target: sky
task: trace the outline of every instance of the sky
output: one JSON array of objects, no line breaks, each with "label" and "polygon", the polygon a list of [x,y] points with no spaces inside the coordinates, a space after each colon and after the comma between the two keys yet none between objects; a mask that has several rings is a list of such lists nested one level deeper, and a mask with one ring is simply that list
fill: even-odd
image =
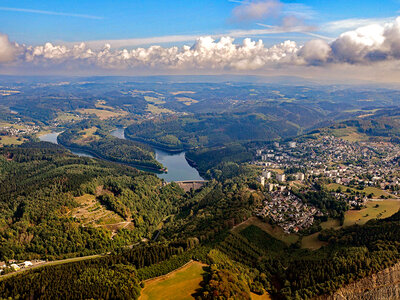
[{"label": "sky", "polygon": [[199,74],[250,74],[270,76],[292,75],[313,78],[368,80],[390,82],[400,82],[400,18],[400,0],[371,1],[315,0],[296,1],[266,0],[172,0],[81,1],[71,0],[67,1],[51,0],[31,1],[0,0],[0,74],[23,74],[110,75]]}]

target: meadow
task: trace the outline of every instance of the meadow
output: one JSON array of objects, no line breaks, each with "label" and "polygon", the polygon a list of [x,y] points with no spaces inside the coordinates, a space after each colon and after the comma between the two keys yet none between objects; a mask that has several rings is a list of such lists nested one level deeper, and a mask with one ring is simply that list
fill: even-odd
[{"label": "meadow", "polygon": [[201,288],[200,284],[203,279],[204,269],[205,265],[195,261],[191,261],[183,267],[176,270],[166,275],[145,281],[145,285],[141,292],[140,300],[155,300],[159,299],[166,300],[176,300],[193,299],[192,294],[196,293],[199,288]]}]

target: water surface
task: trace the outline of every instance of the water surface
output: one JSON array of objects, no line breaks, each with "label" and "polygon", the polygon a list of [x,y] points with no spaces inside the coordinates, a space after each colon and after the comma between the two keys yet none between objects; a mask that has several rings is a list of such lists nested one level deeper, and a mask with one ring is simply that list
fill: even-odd
[{"label": "water surface", "polygon": [[[58,136],[61,132],[51,132],[53,133],[46,134],[39,136],[40,141],[50,142],[51,143],[58,144],[57,138]],[[88,153],[78,150],[79,151],[67,148],[69,147],[65,147],[72,153],[81,157],[89,157],[93,158],[93,156]]]},{"label": "water surface", "polygon": [[[158,178],[162,178],[168,182],[175,181],[198,180],[203,180],[196,169],[190,166],[185,157],[185,152],[175,153],[177,152],[169,152],[153,147],[156,156],[156,160],[163,164],[163,166],[168,169],[168,173],[157,174]],[[111,132],[111,136],[112,135],[118,138],[125,139],[124,130],[123,128],[119,128]]]}]

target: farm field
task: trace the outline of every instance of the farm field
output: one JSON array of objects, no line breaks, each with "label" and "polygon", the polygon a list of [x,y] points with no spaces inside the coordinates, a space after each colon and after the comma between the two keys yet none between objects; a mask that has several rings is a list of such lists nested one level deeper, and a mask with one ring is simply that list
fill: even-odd
[{"label": "farm field", "polygon": [[81,109],[77,111],[83,114],[94,114],[102,120],[128,115],[126,114],[128,113],[124,111],[120,111],[116,112],[107,110],[97,109]]},{"label": "farm field", "polygon": [[192,295],[201,287],[200,284],[203,279],[202,273],[204,273],[203,268],[206,265],[193,261],[183,267],[167,275],[151,279],[145,282],[145,286],[142,291],[139,300],[174,300],[195,299]]}]

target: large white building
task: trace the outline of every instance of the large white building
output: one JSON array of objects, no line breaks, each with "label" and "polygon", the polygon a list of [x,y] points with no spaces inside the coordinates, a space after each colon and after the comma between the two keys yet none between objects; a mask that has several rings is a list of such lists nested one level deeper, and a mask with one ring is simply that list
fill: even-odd
[{"label": "large white building", "polygon": [[277,173],[276,178],[279,182],[285,182],[286,181],[286,177],[285,174],[278,174]]}]

